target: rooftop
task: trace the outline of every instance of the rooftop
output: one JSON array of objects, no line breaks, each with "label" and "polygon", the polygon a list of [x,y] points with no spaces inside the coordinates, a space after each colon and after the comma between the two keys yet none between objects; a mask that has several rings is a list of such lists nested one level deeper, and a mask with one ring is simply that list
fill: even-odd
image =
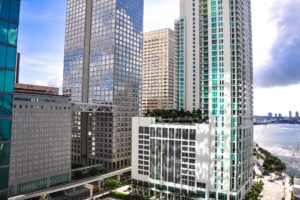
[{"label": "rooftop", "polygon": [[59,88],[55,87],[42,86],[26,84],[22,84],[16,83],[14,87],[16,93],[24,93],[39,94],[56,95],[60,94],[59,93]]}]

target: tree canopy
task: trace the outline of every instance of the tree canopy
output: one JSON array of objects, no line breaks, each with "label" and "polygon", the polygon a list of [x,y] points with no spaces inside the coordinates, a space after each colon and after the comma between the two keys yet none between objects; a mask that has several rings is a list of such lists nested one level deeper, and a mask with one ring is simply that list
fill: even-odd
[{"label": "tree canopy", "polygon": [[202,116],[202,113],[200,109],[193,111],[194,112],[179,110],[167,110],[155,109],[157,110],[147,111],[147,112],[145,116],[149,117],[153,117],[157,118],[163,122],[173,122],[190,123],[195,122],[200,123],[208,121],[208,118]]},{"label": "tree canopy", "polygon": [[113,189],[120,187],[121,185],[118,180],[114,179],[108,179],[106,180],[105,180],[104,184],[106,188]]},{"label": "tree canopy", "polygon": [[246,199],[247,200],[257,200],[259,197],[262,191],[263,191],[264,184],[260,179],[260,181],[255,183],[252,187],[250,192],[247,194]]},{"label": "tree canopy", "polygon": [[263,154],[265,155],[264,160],[263,166],[262,167],[266,170],[273,173],[274,172],[281,172],[286,170],[286,166],[284,162],[282,162],[279,158],[274,156],[269,152],[266,150],[262,148],[259,148],[259,151]]}]

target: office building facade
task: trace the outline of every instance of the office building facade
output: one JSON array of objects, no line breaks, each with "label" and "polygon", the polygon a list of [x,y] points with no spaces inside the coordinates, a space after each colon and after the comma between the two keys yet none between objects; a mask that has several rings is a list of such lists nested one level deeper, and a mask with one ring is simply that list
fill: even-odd
[{"label": "office building facade", "polygon": [[[59,88],[49,88],[42,86],[23,85],[18,85],[15,89],[13,104],[13,118],[11,148],[11,154],[9,183],[11,196],[27,193],[64,183],[68,183],[71,179],[71,126],[72,112],[68,97],[51,94]],[[29,88],[35,88],[32,90]]]},{"label": "office building facade", "polygon": [[67,20],[65,42],[64,72],[63,91],[64,94],[70,96],[70,100],[80,108],[85,107],[84,112],[79,111],[74,113],[73,118],[73,124],[72,137],[73,139],[72,158],[73,163],[88,164],[103,164],[108,169],[116,169],[125,167],[130,165],[131,149],[131,117],[139,115],[140,84],[143,38],[143,16],[144,0],[68,0],[67,13]]},{"label": "office building facade", "polygon": [[141,106],[142,110],[142,114],[155,109],[166,109],[168,110],[177,109],[177,71],[175,67],[174,58],[175,57],[174,50],[175,50],[174,43],[174,32],[170,29],[162,29],[144,33],[143,42],[144,40],[143,53],[142,80],[142,101]]},{"label": "office building facade", "polygon": [[14,81],[16,61],[17,43],[18,26],[19,22],[20,0],[4,0],[0,2],[0,69],[0,175],[1,179],[0,184],[0,199],[7,199],[8,193],[9,169],[10,151],[12,112],[12,106],[14,86]]},{"label": "office building facade", "polygon": [[138,193],[145,196],[156,197],[156,199],[193,199],[195,198],[208,199],[210,192],[210,167],[211,153],[213,150],[210,145],[210,141],[209,124],[168,124],[156,123],[154,118],[142,118],[137,117],[133,119],[132,160],[132,177],[139,187]]},{"label": "office building facade", "polygon": [[239,199],[243,199],[250,188],[252,183],[252,166],[253,126],[252,115],[253,117],[253,78],[252,45],[251,0],[236,1],[200,0],[181,0],[180,5],[180,19],[175,22],[175,35],[178,41],[176,44],[177,51],[176,58],[178,65],[178,101],[179,109],[189,110],[190,111],[198,109],[202,110],[202,117],[209,117],[211,138],[213,146],[210,174],[209,190],[217,194],[215,199],[232,198]]}]

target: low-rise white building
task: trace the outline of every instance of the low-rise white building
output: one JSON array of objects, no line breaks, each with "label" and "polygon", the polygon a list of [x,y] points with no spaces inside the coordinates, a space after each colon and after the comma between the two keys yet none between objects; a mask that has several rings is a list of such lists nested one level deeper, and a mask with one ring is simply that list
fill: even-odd
[{"label": "low-rise white building", "polygon": [[170,124],[156,123],[154,118],[137,118],[133,118],[132,153],[132,177],[137,183],[142,184],[148,189],[140,191],[143,195],[154,196],[159,199],[163,198],[171,199],[175,199],[176,193],[179,193],[187,197],[180,197],[188,200],[192,196],[204,199],[209,196],[215,196],[211,191],[212,176],[211,175],[213,166],[211,165],[213,145],[211,142],[211,137],[208,124]]}]

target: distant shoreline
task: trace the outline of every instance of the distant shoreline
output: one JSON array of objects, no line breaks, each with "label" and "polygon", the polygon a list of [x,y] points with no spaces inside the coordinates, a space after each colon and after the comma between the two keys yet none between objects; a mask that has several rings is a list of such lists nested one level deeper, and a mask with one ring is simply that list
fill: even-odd
[{"label": "distant shoreline", "polygon": [[286,122],[271,123],[267,122],[269,123],[254,123],[254,125],[274,125],[272,124],[277,125],[296,125],[294,124],[299,125],[300,125],[300,122],[290,123],[292,122],[288,122],[284,123]]}]

